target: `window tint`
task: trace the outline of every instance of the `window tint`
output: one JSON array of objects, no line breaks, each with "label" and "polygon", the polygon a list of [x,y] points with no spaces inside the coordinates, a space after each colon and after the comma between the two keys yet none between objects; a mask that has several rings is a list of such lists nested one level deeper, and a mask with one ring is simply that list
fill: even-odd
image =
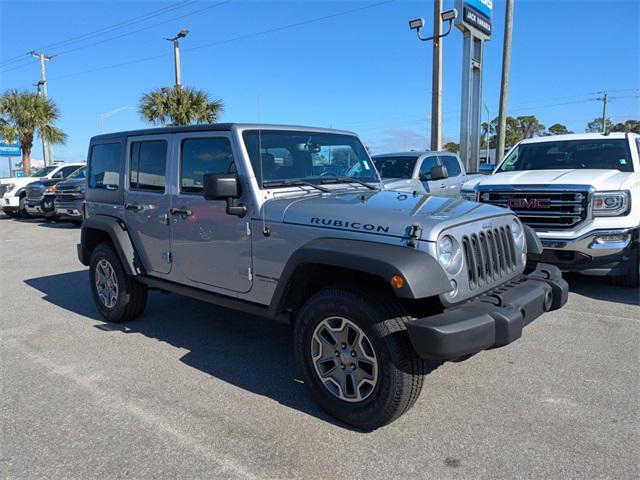
[{"label": "window tint", "polygon": [[118,142],[109,144],[94,145],[91,150],[89,172],[89,188],[116,190],[119,184],[120,154],[121,146]]},{"label": "window tint", "polygon": [[87,168],[83,167],[70,174],[68,178],[73,179],[84,179],[85,177],[86,169]]},{"label": "window tint", "polygon": [[74,166],[63,167],[60,171],[62,174],[62,178],[66,178],[71,174],[80,168],[76,165]]},{"label": "window tint", "polygon": [[456,157],[450,155],[440,156],[440,158],[444,166],[446,167],[449,178],[461,175],[461,170],[459,162]]},{"label": "window tint", "polygon": [[203,188],[203,177],[205,173],[232,173],[236,172],[236,168],[229,140],[226,138],[202,138],[198,139],[186,139],[182,142],[181,173],[181,192],[200,193]]},{"label": "window tint", "polygon": [[135,142],[131,144],[131,159],[129,181],[130,188],[134,190],[149,190],[153,191],[164,192],[165,186],[165,178],[167,151],[167,142],[163,140],[155,141]]},{"label": "window tint", "polygon": [[438,165],[437,157],[433,156],[424,159],[421,165],[420,170],[420,175],[425,177],[424,180],[430,180],[431,176],[430,172],[431,168]]}]

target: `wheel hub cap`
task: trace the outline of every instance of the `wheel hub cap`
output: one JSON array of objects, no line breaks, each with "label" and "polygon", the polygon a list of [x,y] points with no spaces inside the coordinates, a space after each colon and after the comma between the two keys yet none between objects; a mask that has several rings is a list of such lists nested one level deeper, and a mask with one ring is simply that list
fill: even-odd
[{"label": "wheel hub cap", "polygon": [[324,386],[330,393],[342,400],[349,402],[357,402],[362,401],[369,397],[374,391],[378,381],[378,363],[376,354],[370,341],[364,332],[353,322],[343,317],[329,317],[320,322],[314,331],[311,342],[311,349],[312,359],[316,373]]},{"label": "wheel hub cap", "polygon": [[105,259],[101,259],[98,263],[95,270],[95,283],[98,296],[103,305],[108,308],[113,308],[117,302],[118,290],[118,283],[115,271],[110,263]]}]

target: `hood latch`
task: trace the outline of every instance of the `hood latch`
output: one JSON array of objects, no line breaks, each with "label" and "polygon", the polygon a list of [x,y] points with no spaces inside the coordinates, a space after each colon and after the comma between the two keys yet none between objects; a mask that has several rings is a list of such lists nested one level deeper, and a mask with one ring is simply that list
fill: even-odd
[{"label": "hood latch", "polygon": [[421,238],[422,232],[422,228],[419,222],[415,222],[409,227],[409,231],[407,243],[407,246],[415,248],[419,239]]}]

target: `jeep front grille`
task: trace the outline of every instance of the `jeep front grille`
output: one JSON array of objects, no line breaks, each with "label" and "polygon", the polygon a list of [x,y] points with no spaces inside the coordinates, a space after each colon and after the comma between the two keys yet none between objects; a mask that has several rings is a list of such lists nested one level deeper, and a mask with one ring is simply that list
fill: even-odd
[{"label": "jeep front grille", "polygon": [[479,198],[481,202],[488,203],[508,208],[518,215],[525,224],[537,230],[560,230],[573,228],[585,220],[588,214],[589,196],[587,191],[544,189],[546,190],[502,190],[480,191]]},{"label": "jeep front grille", "polygon": [[488,229],[468,235],[464,235],[461,242],[469,281],[469,287],[472,291],[480,287],[489,286],[499,283],[504,279],[510,278],[518,266],[514,242],[510,227],[508,225]]}]

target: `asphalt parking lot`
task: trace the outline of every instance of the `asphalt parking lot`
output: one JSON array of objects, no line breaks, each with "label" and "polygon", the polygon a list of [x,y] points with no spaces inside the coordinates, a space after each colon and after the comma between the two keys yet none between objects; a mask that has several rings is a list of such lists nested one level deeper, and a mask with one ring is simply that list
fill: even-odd
[{"label": "asphalt parking lot", "polygon": [[637,291],[615,287],[598,280],[570,275],[571,295],[567,306],[532,323],[518,342],[501,349],[484,352],[464,362],[446,364],[427,376],[421,398],[410,412],[392,425],[367,435],[338,424],[313,404],[297,378],[291,349],[292,333],[285,327],[186,298],[153,292],[143,317],[125,326],[107,324],[100,319],[90,297],[87,271],[75,257],[80,230],[70,224],[12,220],[0,214],[1,391],[0,477],[5,478],[346,478],[350,479],[431,478],[636,478],[640,467],[640,304]]}]

